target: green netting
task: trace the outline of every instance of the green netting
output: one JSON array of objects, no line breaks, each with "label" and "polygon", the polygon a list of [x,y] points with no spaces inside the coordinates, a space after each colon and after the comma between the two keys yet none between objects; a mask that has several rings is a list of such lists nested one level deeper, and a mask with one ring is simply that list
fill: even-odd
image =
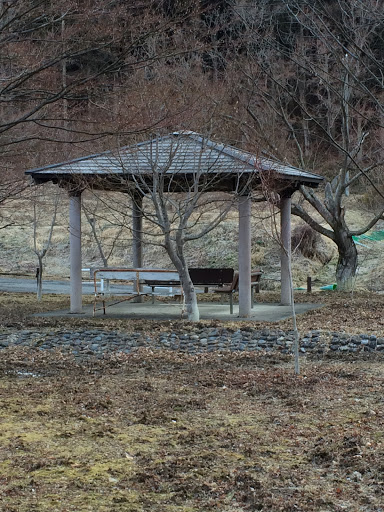
[{"label": "green netting", "polygon": [[368,241],[366,240],[373,241],[380,241],[384,240],[384,230],[379,230],[381,231],[375,231],[361,235],[352,237],[354,241],[358,243],[361,241]]}]

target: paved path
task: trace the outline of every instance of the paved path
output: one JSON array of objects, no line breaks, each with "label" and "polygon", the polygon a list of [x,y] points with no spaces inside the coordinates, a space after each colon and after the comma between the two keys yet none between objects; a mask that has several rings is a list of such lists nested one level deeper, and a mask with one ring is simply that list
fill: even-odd
[{"label": "paved path", "polygon": [[[19,292],[36,293],[36,279],[0,277],[0,291],[9,292]],[[43,280],[43,293],[48,294],[65,294],[69,295],[70,291],[70,286],[69,281],[53,280]],[[114,284],[111,284],[110,289],[117,294],[123,293],[132,290],[132,286],[127,285],[123,286]],[[93,295],[94,291],[94,286],[93,282],[87,281],[83,281],[83,295]],[[169,288],[156,288],[155,290],[156,294],[165,295],[169,294]],[[145,291],[150,291],[150,287],[144,287]]]},{"label": "paved path", "polygon": [[[149,302],[139,303],[134,303],[126,301],[107,307],[105,316],[99,302],[95,317],[102,318],[114,318],[160,320],[172,320],[176,321],[186,317],[182,313],[182,305],[179,303],[163,303],[158,301],[154,305]],[[283,319],[291,317],[292,311],[290,306],[283,306],[271,303],[266,304],[262,303],[257,303],[251,311],[251,315],[248,319],[240,318],[237,303],[233,307],[233,315],[230,314],[229,304],[199,302],[200,320],[210,320],[214,319],[222,321],[261,321],[276,322]],[[34,316],[43,317],[61,317],[67,318],[70,316],[78,318],[89,318],[93,317],[92,305],[84,305],[82,314],[73,314],[66,310],[59,310],[48,312],[35,314]],[[297,314],[321,307],[321,304],[297,304],[295,308]]]}]

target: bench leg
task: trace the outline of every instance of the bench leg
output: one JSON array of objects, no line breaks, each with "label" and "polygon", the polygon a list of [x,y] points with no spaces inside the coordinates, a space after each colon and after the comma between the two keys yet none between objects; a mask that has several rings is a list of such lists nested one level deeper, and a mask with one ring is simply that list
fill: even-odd
[{"label": "bench leg", "polygon": [[155,299],[154,292],[155,287],[153,285],[151,288],[151,297],[152,301],[151,301],[153,305],[155,303]]},{"label": "bench leg", "polygon": [[233,293],[231,293],[229,294],[230,304],[230,314],[233,314]]},{"label": "bench leg", "polygon": [[[96,312],[97,306],[97,296],[95,295],[93,306],[93,315],[94,317]],[[104,297],[100,300],[102,300],[103,308],[103,313],[105,316],[106,312],[106,302]]]},{"label": "bench leg", "polygon": [[253,309],[254,305],[254,287],[251,287],[251,309]]}]

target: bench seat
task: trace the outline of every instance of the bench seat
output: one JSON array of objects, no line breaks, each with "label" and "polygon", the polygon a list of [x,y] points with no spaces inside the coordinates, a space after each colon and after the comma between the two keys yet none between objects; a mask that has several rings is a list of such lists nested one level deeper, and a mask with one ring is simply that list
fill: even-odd
[{"label": "bench seat", "polygon": [[[213,289],[214,293],[222,294],[226,294],[229,296],[230,308],[230,314],[233,314],[233,296],[235,292],[238,292],[239,282],[239,276],[238,272],[236,272],[233,279],[231,284],[229,285]],[[251,306],[253,309],[254,303],[254,293],[260,293],[260,281],[263,271],[261,270],[255,270],[251,272]]]}]

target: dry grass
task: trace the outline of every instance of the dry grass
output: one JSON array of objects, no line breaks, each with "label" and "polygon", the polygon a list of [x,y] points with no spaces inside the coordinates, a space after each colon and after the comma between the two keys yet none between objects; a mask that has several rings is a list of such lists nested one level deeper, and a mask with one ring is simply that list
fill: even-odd
[{"label": "dry grass", "polygon": [[[382,510],[384,479],[384,458],[383,361],[376,355],[302,359],[302,376],[294,377],[290,355],[214,354],[193,357],[171,352],[140,351],[130,355],[118,355],[81,364],[62,354],[16,348],[1,350],[0,370],[0,510],[6,512],[66,512],[70,511],[141,512],[260,511],[378,512]],[[154,333],[166,330],[186,331],[193,328],[185,321],[171,323],[93,319],[53,319],[30,317],[31,313],[68,307],[68,296],[45,296],[42,303],[36,303],[34,295],[0,294],[0,327],[9,329],[101,328]],[[315,329],[384,335],[383,296],[359,291],[353,295],[329,293],[297,294],[297,301],[325,303],[324,307],[298,317],[300,333]],[[32,271],[35,265],[29,249],[30,237],[29,227],[16,227],[11,233],[0,232],[3,251],[0,265],[3,270]],[[235,213],[227,224],[193,249],[190,257],[200,265],[235,261],[235,242],[229,247],[227,240],[235,225]],[[255,243],[254,261],[272,277],[278,264],[275,247],[259,223],[253,226]],[[316,284],[333,282],[333,266],[313,266],[311,260],[300,257],[294,263],[299,285],[309,273],[321,279]],[[375,246],[365,260],[360,283],[374,282],[381,289],[377,276],[384,275],[379,249]],[[47,269],[48,274],[66,274],[66,241],[61,231]],[[270,328],[277,324],[243,322],[232,328]],[[259,300],[276,302],[278,294],[263,291]],[[289,330],[292,322],[284,320],[277,327]],[[153,249],[148,256],[158,262],[159,254]],[[91,261],[93,251],[87,245],[85,250]],[[66,230],[64,210],[61,230]]]},{"label": "dry grass", "polygon": [[[216,511],[324,511],[379,512],[383,501],[384,461],[383,361],[375,356],[357,356],[302,360],[301,377],[293,376],[291,357],[282,355],[218,354],[191,356],[170,352],[142,350],[130,355],[118,354],[80,364],[64,354],[15,347],[2,350],[0,364],[0,510],[5,512],[86,511],[114,512],[175,511],[185,512]],[[171,328],[177,331],[190,330],[189,322],[170,323],[109,321],[97,319],[67,320],[30,318],[28,314],[41,310],[66,307],[68,297],[46,296],[42,304],[36,304],[34,297],[21,294],[0,294],[0,324],[7,327],[41,329],[97,327],[153,332]],[[329,293],[322,296],[325,307],[299,317],[301,331],[312,328],[384,334],[381,297],[357,293],[353,298]],[[269,327],[273,325],[244,323],[241,327]],[[261,294],[264,300],[276,301],[276,294]],[[308,295],[302,293],[297,300],[308,300]],[[290,329],[289,320],[278,327]],[[316,302],[320,298],[315,294],[310,296]]]},{"label": "dry grass", "polygon": [[[352,294],[323,291],[309,294],[304,291],[295,292],[295,302],[323,304],[322,308],[312,310],[298,316],[298,325],[300,333],[305,333],[313,329],[344,332],[352,334],[369,333],[384,337],[384,318],[383,313],[384,295],[365,291],[358,291]],[[128,323],[124,320],[96,318],[44,318],[30,316],[35,313],[53,310],[68,309],[69,303],[69,297],[60,295],[44,295],[41,303],[36,302],[35,294],[5,293],[0,293],[0,327],[15,328],[85,327],[115,328],[116,326],[129,332],[143,329],[147,329],[149,333],[161,331],[168,322],[134,320]],[[232,324],[235,329],[252,326],[254,328],[277,327],[291,331],[292,325],[291,319],[278,322],[237,322]],[[268,303],[278,303],[280,299],[279,292],[262,291],[257,297],[257,301]],[[191,324],[184,320],[172,322],[172,328],[179,329],[191,328]],[[221,300],[214,294],[202,294],[199,300]],[[93,301],[92,296],[83,296],[84,305]],[[204,321],[199,323],[217,325],[216,321]]]},{"label": "dry grass", "polygon": [[384,448],[382,389],[384,382],[381,363],[372,361],[329,361],[304,363],[301,378],[293,377],[290,361],[273,357],[211,355],[198,357],[146,351],[80,366],[57,355],[33,354],[14,349],[0,362],[1,480],[0,499],[2,510],[9,512],[78,511],[245,511],[379,511],[383,500]]}]

